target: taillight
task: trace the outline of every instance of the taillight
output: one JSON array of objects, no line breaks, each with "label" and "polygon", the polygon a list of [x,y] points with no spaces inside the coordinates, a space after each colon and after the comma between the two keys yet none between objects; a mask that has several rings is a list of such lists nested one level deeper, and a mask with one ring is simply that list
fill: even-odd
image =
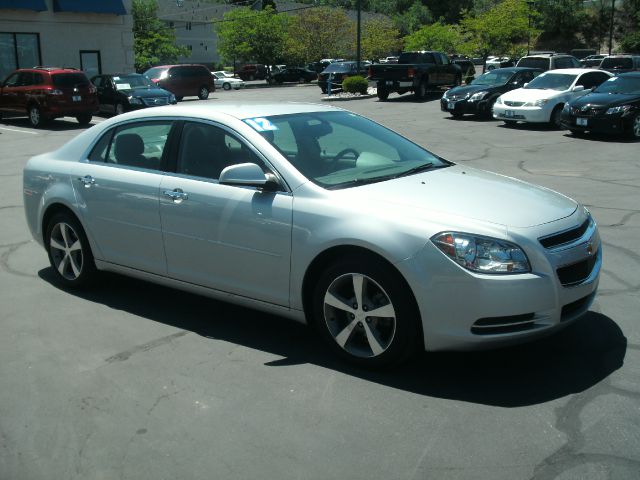
[{"label": "taillight", "polygon": [[415,72],[414,68],[410,67],[409,66],[407,73],[409,78],[413,78],[415,74]]}]

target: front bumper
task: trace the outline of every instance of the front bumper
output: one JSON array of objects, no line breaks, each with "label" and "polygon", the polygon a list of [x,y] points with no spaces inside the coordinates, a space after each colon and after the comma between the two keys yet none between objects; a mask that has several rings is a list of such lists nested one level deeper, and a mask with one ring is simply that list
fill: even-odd
[{"label": "front bumper", "polygon": [[609,134],[620,134],[624,133],[630,128],[631,122],[631,117],[626,118],[621,114],[590,116],[590,117],[574,115],[563,111],[561,118],[562,127],[573,131],[577,131],[586,132],[586,131]]},{"label": "front bumper", "polygon": [[490,102],[487,100],[473,101],[472,103],[469,99],[453,100],[443,97],[440,101],[440,107],[443,112],[448,112],[454,114],[469,114],[484,115],[491,114],[490,106]]},{"label": "front bumper", "polygon": [[554,108],[546,106],[542,107],[508,106],[504,104],[495,103],[493,107],[493,118],[500,120],[529,122],[536,123],[546,123],[550,121],[551,113]]},{"label": "front bumper", "polygon": [[[474,273],[454,263],[429,242],[418,254],[396,265],[411,286],[421,314],[425,349],[430,351],[486,349],[526,342],[552,333],[572,323],[587,312],[596,294],[602,262],[601,242],[595,223],[573,242],[552,248],[544,248],[537,239],[542,236],[570,229],[585,222],[586,214],[576,213],[569,217],[540,227],[531,227],[513,235],[513,239],[526,251],[532,266],[532,273],[507,275],[491,275]],[[575,281],[567,283],[567,270],[576,275]]]}]

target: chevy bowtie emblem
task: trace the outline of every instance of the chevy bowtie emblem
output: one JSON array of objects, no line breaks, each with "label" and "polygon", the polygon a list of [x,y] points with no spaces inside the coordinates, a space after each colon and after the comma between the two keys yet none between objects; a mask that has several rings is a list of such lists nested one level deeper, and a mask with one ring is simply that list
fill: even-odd
[{"label": "chevy bowtie emblem", "polygon": [[592,243],[588,243],[587,246],[587,253],[588,255],[592,255],[593,253],[593,245]]}]

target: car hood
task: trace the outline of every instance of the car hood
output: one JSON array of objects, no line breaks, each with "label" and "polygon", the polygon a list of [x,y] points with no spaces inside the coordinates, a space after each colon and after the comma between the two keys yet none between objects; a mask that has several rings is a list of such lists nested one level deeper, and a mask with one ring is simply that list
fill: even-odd
[{"label": "car hood", "polygon": [[354,195],[359,196],[357,203],[365,202],[369,205],[377,203],[386,209],[391,208],[398,211],[400,215],[404,212],[408,214],[415,209],[451,217],[461,217],[516,228],[525,228],[552,222],[572,215],[579,206],[574,200],[551,190],[508,177],[472,168],[455,165],[446,168],[340,191],[349,196]]},{"label": "car hood", "polygon": [[118,90],[121,92],[138,97],[144,98],[163,97],[169,96],[172,94],[166,90],[159,88],[153,88],[140,87],[136,88],[123,90]]},{"label": "car hood", "polygon": [[565,91],[536,89],[532,89],[518,88],[520,89],[513,90],[502,95],[502,100],[515,101],[522,101],[527,102],[542,99],[549,99],[565,93]]},{"label": "car hood", "polygon": [[481,91],[487,91],[491,92],[496,91],[501,89],[505,85],[474,85],[472,84],[463,86],[455,87],[451,89],[446,92],[447,97],[452,96],[460,97],[461,96],[471,95],[474,93]]},{"label": "car hood", "polygon": [[571,106],[576,107],[588,106],[599,107],[609,107],[621,105],[626,103],[640,100],[640,95],[605,93],[590,93],[571,102]]}]

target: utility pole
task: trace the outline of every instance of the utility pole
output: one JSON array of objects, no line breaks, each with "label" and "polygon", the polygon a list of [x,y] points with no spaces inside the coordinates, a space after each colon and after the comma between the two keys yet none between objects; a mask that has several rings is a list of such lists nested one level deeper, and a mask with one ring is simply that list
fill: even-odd
[{"label": "utility pole", "polygon": [[530,0],[526,2],[528,7],[528,21],[527,42],[527,56],[530,55],[530,47],[531,27],[531,16],[532,18],[531,11],[533,6],[535,2],[532,0]]},{"label": "utility pole", "polygon": [[360,73],[361,63],[361,0],[357,0],[357,46],[356,44],[357,52],[356,58],[357,64],[357,70],[358,74]]},{"label": "utility pole", "polygon": [[608,54],[611,55],[612,53],[612,46],[613,34],[614,24],[615,4],[615,0],[612,0],[611,13],[610,24],[609,41],[609,45]]}]

